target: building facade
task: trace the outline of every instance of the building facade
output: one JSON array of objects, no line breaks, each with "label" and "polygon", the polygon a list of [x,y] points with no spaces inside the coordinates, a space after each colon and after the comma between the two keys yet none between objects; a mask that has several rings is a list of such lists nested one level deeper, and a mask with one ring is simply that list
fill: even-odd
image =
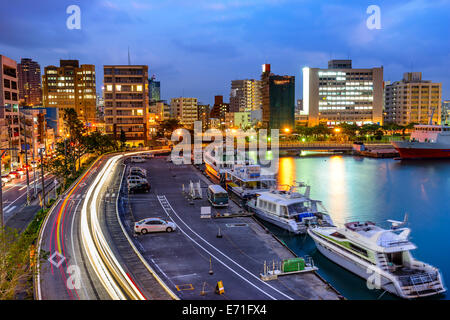
[{"label": "building facade", "polygon": [[224,97],[220,95],[216,95],[214,99],[215,102],[211,110],[210,114],[210,118],[220,119],[221,126],[225,126],[225,117],[227,112],[230,112],[230,106],[228,103],[224,103],[223,98]]},{"label": "building facade", "polygon": [[246,79],[244,80],[234,80],[231,82],[230,103],[230,112],[245,112],[262,108],[261,91],[261,81],[252,79]]},{"label": "building facade", "polygon": [[156,81],[155,78],[155,76],[152,76],[149,80],[149,101],[150,103],[159,101],[161,100],[160,81]]},{"label": "building facade", "polygon": [[89,126],[97,121],[97,108],[96,83],[95,66],[89,64],[79,65],[79,60],[60,60],[60,66],[48,66],[44,68],[44,73],[42,77],[42,96],[43,106],[47,108],[59,108],[58,134],[61,135],[65,132],[63,117],[63,109],[74,108],[82,123]]},{"label": "building facade", "polygon": [[403,79],[386,86],[385,93],[385,122],[390,123],[395,123],[399,125],[406,125],[413,123],[428,124],[433,113],[432,123],[440,123],[442,119],[441,105],[442,93],[442,83],[435,83],[426,80],[422,80],[422,72],[414,72],[412,73],[405,73]]},{"label": "building facade", "polygon": [[264,64],[261,77],[262,115],[262,121],[263,127],[273,129],[294,129],[295,123],[295,76],[282,76],[271,74],[270,64]]},{"label": "building facade", "polygon": [[442,123],[449,124],[450,122],[450,100],[446,100],[442,102]]},{"label": "building facade", "polygon": [[210,107],[209,103],[208,105],[201,104],[199,105],[198,106],[198,120],[202,122],[202,130],[205,131],[209,128],[210,111]]},{"label": "building facade", "polygon": [[22,58],[20,63],[17,66],[18,73],[19,95],[20,104],[28,106],[40,106],[42,103],[41,73],[41,69],[39,64],[31,59],[27,58]]},{"label": "building facade", "polygon": [[180,98],[175,98],[171,99],[171,107],[174,118],[178,119],[183,126],[190,129],[194,127],[194,122],[198,120],[198,98],[178,97]]},{"label": "building facade", "polygon": [[104,108],[105,130],[106,134],[110,135],[116,140],[120,140],[123,131],[126,139],[126,144],[133,146],[147,146],[149,137],[148,126],[148,119],[149,97],[148,92],[149,88],[148,83],[148,66],[144,65],[104,65]]},{"label": "building facade", "polygon": [[364,69],[360,68],[356,69],[352,68],[352,60],[331,60],[328,64],[328,69],[311,68],[307,67],[303,68],[303,110],[300,114],[308,116],[308,125],[313,126],[322,123],[332,126],[345,122],[361,125],[368,123],[383,124],[383,67]]}]

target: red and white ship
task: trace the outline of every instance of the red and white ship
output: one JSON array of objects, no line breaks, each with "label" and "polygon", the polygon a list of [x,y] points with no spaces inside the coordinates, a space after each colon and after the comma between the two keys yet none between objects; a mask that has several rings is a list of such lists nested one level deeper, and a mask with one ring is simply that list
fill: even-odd
[{"label": "red and white ship", "polygon": [[450,126],[444,125],[416,125],[409,141],[403,141],[391,142],[400,155],[401,159],[413,159],[436,158],[450,158]]}]

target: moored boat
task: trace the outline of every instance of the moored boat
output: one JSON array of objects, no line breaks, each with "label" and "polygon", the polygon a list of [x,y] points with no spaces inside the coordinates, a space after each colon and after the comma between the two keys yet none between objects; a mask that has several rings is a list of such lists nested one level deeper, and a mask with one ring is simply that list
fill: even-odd
[{"label": "moored boat", "polygon": [[384,229],[369,221],[364,223],[356,222],[346,223],[344,227],[320,227],[308,229],[308,233],[314,241],[319,251],[333,262],[367,280],[368,287],[382,289],[400,297],[409,299],[440,294],[446,291],[439,269],[423,262],[414,259],[410,252],[417,247],[407,239],[411,229],[399,227],[406,222],[391,221],[392,225],[391,229]]}]

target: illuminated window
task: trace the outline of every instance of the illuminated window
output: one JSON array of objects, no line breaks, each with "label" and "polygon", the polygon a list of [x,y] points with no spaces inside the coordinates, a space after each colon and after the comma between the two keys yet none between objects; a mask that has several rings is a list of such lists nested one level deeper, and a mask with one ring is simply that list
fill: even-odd
[{"label": "illuminated window", "polygon": [[116,91],[121,91],[121,85],[116,85]]},{"label": "illuminated window", "polygon": [[138,91],[142,91],[142,85],[137,85],[136,90]]},{"label": "illuminated window", "polygon": [[112,91],[112,85],[107,85],[106,87],[106,91]]}]

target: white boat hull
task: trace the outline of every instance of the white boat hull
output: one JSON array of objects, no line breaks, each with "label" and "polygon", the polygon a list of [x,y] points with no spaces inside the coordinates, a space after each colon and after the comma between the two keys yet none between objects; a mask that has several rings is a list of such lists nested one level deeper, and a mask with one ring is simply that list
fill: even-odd
[{"label": "white boat hull", "polygon": [[279,219],[275,216],[268,214],[263,211],[253,207],[249,207],[255,214],[257,217],[263,220],[275,225],[279,227],[295,234],[305,234],[306,232],[306,227],[302,228],[294,228],[292,224],[289,224],[289,222],[284,220]]},{"label": "white boat hull", "polygon": [[[412,294],[408,295],[404,293],[400,286],[400,285],[395,276],[384,271],[360,258],[354,256],[350,257],[351,254],[346,252],[342,249],[316,235],[312,230],[307,230],[308,233],[314,241],[319,252],[332,261],[342,267],[364,279],[368,280],[368,287],[374,288],[375,285],[380,288],[397,296],[408,299],[435,295],[446,291],[445,289],[427,294],[416,295]],[[377,268],[377,275],[373,274]],[[439,277],[439,282],[441,282],[440,275]]]}]

